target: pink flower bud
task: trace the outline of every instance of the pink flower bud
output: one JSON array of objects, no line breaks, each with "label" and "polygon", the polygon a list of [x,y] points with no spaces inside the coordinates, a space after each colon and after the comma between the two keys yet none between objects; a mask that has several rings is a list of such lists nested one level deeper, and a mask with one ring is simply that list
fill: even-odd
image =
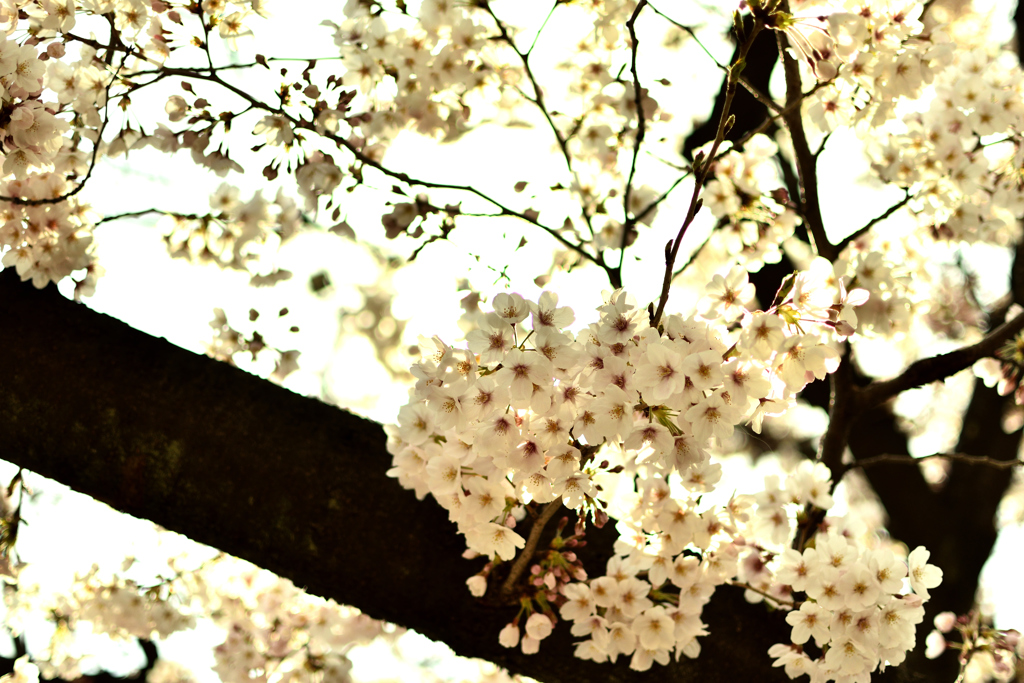
[{"label": "pink flower bud", "polygon": [[954,627],[956,623],[956,616],[952,611],[947,611],[936,615],[934,622],[935,628],[944,633],[950,632]]},{"label": "pink flower bud", "polygon": [[502,630],[499,635],[499,643],[504,647],[509,648],[514,647],[519,643],[520,633],[518,627],[512,623],[508,623]]}]

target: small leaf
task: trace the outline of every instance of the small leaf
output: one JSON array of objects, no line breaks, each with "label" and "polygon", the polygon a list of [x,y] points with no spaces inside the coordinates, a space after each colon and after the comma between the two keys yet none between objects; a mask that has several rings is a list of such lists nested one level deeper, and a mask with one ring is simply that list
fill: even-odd
[{"label": "small leaf", "polygon": [[514,192],[521,193],[526,187],[528,182],[522,181],[518,181],[514,186]]},{"label": "small leaf", "polygon": [[354,240],[357,238],[354,231],[346,221],[342,221],[329,229],[329,232],[341,236]]},{"label": "small leaf", "polygon": [[253,322],[257,320],[259,316],[259,312],[255,309],[251,308],[249,312],[249,322]]},{"label": "small leaf", "polygon": [[193,89],[190,83],[186,81],[182,81],[181,85],[183,89],[187,92],[192,93],[194,93]]}]

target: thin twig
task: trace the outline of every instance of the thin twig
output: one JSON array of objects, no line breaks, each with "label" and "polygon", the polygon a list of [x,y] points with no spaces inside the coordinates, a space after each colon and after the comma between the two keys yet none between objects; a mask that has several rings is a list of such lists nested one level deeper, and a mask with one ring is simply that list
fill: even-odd
[{"label": "thin twig", "polygon": [[925,456],[915,457],[910,455],[886,454],[865,458],[846,465],[845,470],[869,467],[877,464],[886,463],[917,464],[927,460],[938,459],[944,459],[974,465],[982,465],[1000,469],[1010,469],[1014,467],[1024,465],[1024,460],[1000,460],[987,456],[982,456],[959,453],[937,453]]},{"label": "thin twig", "polygon": [[153,213],[172,216],[179,219],[186,220],[197,220],[210,215],[189,214],[185,214],[153,208],[126,212],[115,214],[107,215],[94,223],[94,228],[104,223],[127,218],[138,217]]},{"label": "thin twig", "polygon": [[523,549],[513,564],[509,574],[501,588],[501,595],[509,595],[513,592],[517,582],[532,560],[542,533],[546,525],[562,506],[560,499],[547,504],[539,516],[535,519]]},{"label": "thin twig", "polygon": [[[0,199],[19,205],[35,206],[61,203],[81,192],[91,177],[97,164],[98,151],[102,143],[102,137],[109,122],[110,116],[109,112],[110,90],[113,84],[117,79],[128,58],[129,54],[126,52],[120,64],[113,68],[113,73],[104,90],[103,120],[97,132],[97,137],[94,143],[90,159],[90,163],[85,176],[78,183],[74,189],[57,197],[38,199],[28,199],[21,197],[12,197],[0,195]],[[108,49],[113,51],[113,36]]]},{"label": "thin twig", "polygon": [[630,202],[633,192],[633,183],[640,151],[646,132],[646,122],[642,104],[642,92],[637,69],[638,40],[635,30],[635,22],[640,13],[647,4],[647,0],[640,0],[630,18],[626,23],[631,42],[631,48],[630,71],[633,83],[633,97],[637,120],[637,129],[634,138],[633,153],[627,180],[623,195],[623,209],[624,223],[620,246],[619,263],[615,270],[619,275],[620,279],[630,232],[638,219],[630,215]]},{"label": "thin twig", "polygon": [[905,192],[905,197],[895,204],[887,209],[884,213],[876,217],[850,235],[839,242],[836,246],[837,250],[840,252],[851,243],[855,241],[877,224],[887,219],[908,203],[912,197],[908,188]]},{"label": "thin twig", "polygon": [[792,600],[787,600],[781,599],[767,592],[752,586],[748,583],[737,581],[728,581],[729,585],[749,590],[775,602],[777,605],[784,605],[795,608],[802,604]]},{"label": "thin twig", "polygon": [[690,203],[685,217],[674,241],[670,241],[666,246],[666,268],[656,312],[651,317],[651,326],[656,328],[660,321],[666,306],[673,274],[674,263],[687,230],[692,223],[701,205],[699,199],[704,184],[714,165],[713,161],[726,135],[730,109],[736,92],[737,81],[753,42],[764,26],[758,22],[740,46],[736,62],[729,67],[727,72],[726,93],[716,136],[709,153],[705,157],[695,160],[694,165],[695,181]]},{"label": "thin twig", "polygon": [[[534,97],[530,97],[523,93],[523,97],[540,111],[551,129],[570,173],[579,186],[579,181],[572,162],[572,156],[569,150],[567,139],[558,128],[545,102],[543,91],[530,64],[529,53],[519,50],[504,23],[494,12],[489,3],[483,3],[482,8],[492,19],[498,28],[500,40],[508,45],[516,54],[522,63],[524,72],[534,91]],[[595,234],[591,216],[585,201],[581,201],[581,212],[592,238]],[[587,256],[607,271],[609,270],[600,259]]]},{"label": "thin twig", "polygon": [[[817,254],[832,262],[839,252],[828,242],[821,213],[818,194],[816,160],[810,150],[804,129],[801,109],[797,106],[786,113],[783,119],[790,134],[795,156],[801,194],[799,198],[802,214],[811,236]],[[777,37],[779,53],[783,63],[787,94],[787,109],[804,99],[800,76],[799,65],[786,48],[784,32],[778,32]],[[782,9],[788,12],[788,3],[783,2]]]}]

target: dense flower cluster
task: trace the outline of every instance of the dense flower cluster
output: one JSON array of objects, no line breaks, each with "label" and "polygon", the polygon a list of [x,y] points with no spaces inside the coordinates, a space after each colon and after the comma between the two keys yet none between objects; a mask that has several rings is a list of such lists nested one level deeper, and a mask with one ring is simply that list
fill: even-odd
[{"label": "dense flower cluster", "polygon": [[[769,652],[792,679],[807,673],[811,680],[867,681],[876,668],[900,664],[916,643],[915,626],[924,619],[923,603],[929,599],[928,589],[936,587],[941,581],[942,571],[926,562],[930,553],[921,546],[910,553],[906,565],[888,550],[861,550],[840,535],[819,535],[815,546],[800,552],[789,548],[780,557],[776,578],[789,586],[792,591],[806,594],[807,599],[787,615],[787,622],[793,627],[790,644],[778,644]],[[815,646],[825,654],[816,658],[810,657],[805,650],[813,636]],[[914,592],[905,594],[905,576]]]},{"label": "dense flower cluster", "polygon": [[[897,663],[913,642],[914,615],[905,613],[904,605],[918,606],[937,581],[923,548],[909,558],[917,598],[899,596],[906,567],[890,553],[861,552],[841,536],[822,536],[799,557],[804,570],[797,581],[789,554],[777,565],[771,561],[793,536],[794,505],[826,510],[832,505],[828,469],[808,462],[789,477],[783,490],[772,477],[756,500],[735,496],[726,507],[700,506],[701,495],[713,490],[722,473],[709,450],[729,438],[737,424],[748,423],[757,431],[765,416],[783,414],[807,383],[835,369],[839,356],[827,340],[853,333],[855,321],[841,278],[796,277],[790,292],[768,312],[751,312],[744,305],[754,297],[744,270],[737,269],[710,282],[699,317],[668,316],[657,329],[622,290],[606,294],[598,322],[573,335],[574,314],[547,291],[535,304],[513,294],[496,295],[491,313],[477,312],[463,350],[436,339],[425,342],[435,351],[412,369],[418,381],[396,424],[386,428],[395,465],[388,473],[422,497],[429,493],[448,510],[471,550],[493,560],[469,585],[476,596],[495,589],[485,581],[496,565],[513,560],[527,542],[515,529],[529,505],[557,503],[598,520],[611,513],[621,537],[605,575],[588,581],[578,568],[570,574],[554,572],[500,637],[502,643],[533,653],[559,616],[574,623],[578,657],[603,661],[631,655],[631,667],[642,670],[680,654],[698,655],[697,636],[705,633],[699,614],[717,585],[736,580],[778,600],[796,590],[810,595],[801,612],[839,620],[832,632],[818,632],[820,644],[840,647],[849,614],[887,624],[883,640],[856,640],[865,672],[884,662]],[[852,671],[854,665],[833,655],[821,665],[822,672]],[[804,332],[799,321],[818,322],[819,334]],[[731,330],[723,322],[739,319],[744,324]],[[526,615],[524,638],[517,623]],[[548,576],[538,564],[533,576]]]}]

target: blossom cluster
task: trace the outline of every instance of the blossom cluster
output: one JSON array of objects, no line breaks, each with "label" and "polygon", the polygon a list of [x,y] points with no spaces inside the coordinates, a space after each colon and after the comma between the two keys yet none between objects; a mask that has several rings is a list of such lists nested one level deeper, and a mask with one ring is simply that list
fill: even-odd
[{"label": "blossom cluster", "polygon": [[[737,425],[747,423],[758,432],[766,415],[783,415],[806,384],[835,369],[840,355],[830,344],[854,331],[858,321],[841,279],[832,272],[801,273],[768,312],[748,310],[754,294],[743,268],[714,277],[699,305],[700,316],[669,315],[656,328],[623,290],[607,293],[597,321],[575,334],[568,329],[576,317],[547,291],[534,304],[515,294],[497,294],[491,312],[475,311],[465,348],[457,349],[436,338],[424,342],[435,351],[411,369],[418,380],[395,425],[386,426],[394,465],[388,474],[421,497],[431,494],[449,513],[471,550],[492,560],[470,587],[478,596],[493,588],[485,582],[495,566],[514,559],[527,540],[514,529],[535,504],[560,504],[598,522],[615,516],[620,539],[606,576],[584,581],[577,568],[536,583],[535,599],[525,601],[526,635],[520,642],[517,616],[500,640],[530,653],[550,630],[558,605],[577,636],[589,636],[576,650],[579,657],[603,661],[629,654],[635,669],[666,662],[672,651],[693,656],[700,650],[694,638],[704,632],[698,616],[716,586],[738,575],[740,502],[699,508],[700,496],[715,489],[722,469],[709,450],[729,439]],[[797,499],[811,505],[830,505],[828,473],[822,466],[791,484]],[[764,506],[766,521],[757,528],[777,541],[791,534],[788,516]],[[814,323],[817,334],[803,330]]]},{"label": "blossom cluster", "polygon": [[[72,634],[85,624],[94,634],[105,634],[117,640],[129,638],[157,639],[194,627],[197,615],[205,615],[224,631],[224,640],[213,648],[214,671],[225,682],[281,680],[302,683],[317,681],[344,683],[351,680],[348,651],[377,637],[397,637],[401,632],[351,609],[304,593],[288,581],[237,559],[221,555],[192,570],[179,569],[180,558],[169,559],[170,576],[148,587],[102,572],[95,566],[75,578],[68,591],[54,592],[42,589],[34,580],[35,565],[21,565],[18,569],[19,591],[5,591],[5,624],[16,636],[22,633],[35,614],[46,613],[58,626],[46,651],[20,660],[7,683],[36,683],[38,677],[74,679],[82,675],[82,656],[73,645]],[[161,674],[171,683],[191,680],[180,671],[170,667]],[[121,569],[126,571],[134,560],[127,559]]]},{"label": "blossom cluster", "polygon": [[[769,652],[792,679],[807,673],[811,680],[867,681],[874,669],[899,665],[916,642],[915,628],[924,618],[923,604],[930,598],[928,590],[937,586],[942,578],[942,570],[926,563],[930,553],[921,546],[910,552],[906,565],[889,550],[862,550],[842,536],[819,534],[815,545],[800,552],[789,548],[779,558],[775,578],[795,592],[806,594],[806,599],[785,618],[792,627],[791,643],[774,645]],[[808,653],[811,637],[821,656],[811,657]],[[904,578],[908,579],[914,593],[905,593]]]}]

